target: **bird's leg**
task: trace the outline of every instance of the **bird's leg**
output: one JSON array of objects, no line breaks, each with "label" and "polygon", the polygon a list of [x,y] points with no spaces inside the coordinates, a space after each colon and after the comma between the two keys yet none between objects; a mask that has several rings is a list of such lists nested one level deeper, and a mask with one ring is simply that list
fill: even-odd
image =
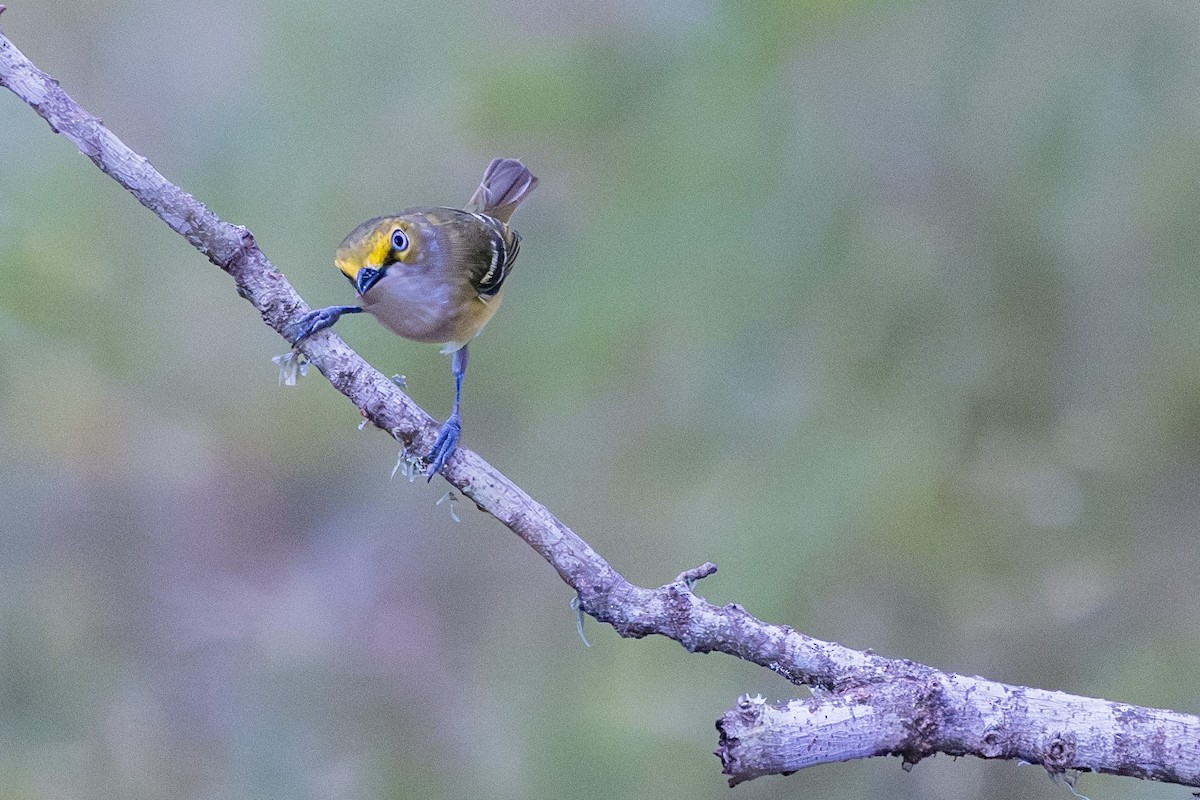
[{"label": "bird's leg", "polygon": [[283,333],[286,339],[294,345],[318,332],[335,324],[342,314],[359,313],[364,310],[357,306],[334,306],[310,311],[297,321],[286,326]]},{"label": "bird's leg", "polygon": [[461,432],[462,422],[459,409],[462,385],[468,362],[468,347],[465,345],[453,353],[452,369],[455,380],[455,397],[451,414],[440,429],[439,434],[426,458],[429,464],[426,474],[428,481],[442,468],[446,461],[456,448]]}]

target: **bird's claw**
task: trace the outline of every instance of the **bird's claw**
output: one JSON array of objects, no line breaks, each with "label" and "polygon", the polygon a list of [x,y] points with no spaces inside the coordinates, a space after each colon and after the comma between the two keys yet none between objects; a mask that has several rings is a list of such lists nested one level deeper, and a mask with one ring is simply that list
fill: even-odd
[{"label": "bird's claw", "polygon": [[335,324],[344,313],[352,313],[362,310],[356,307],[340,306],[333,306],[310,311],[296,321],[285,326],[283,334],[288,341],[295,345],[318,332]]},{"label": "bird's claw", "polygon": [[425,459],[429,464],[426,474],[427,481],[431,481],[433,476],[440,471],[456,448],[461,434],[461,418],[456,414],[450,417],[442,426],[438,436]]},{"label": "bird's claw", "polygon": [[298,320],[287,325],[283,332],[284,337],[290,342],[297,344],[310,336],[321,328],[320,323],[324,315],[324,309],[319,309],[306,314]]}]

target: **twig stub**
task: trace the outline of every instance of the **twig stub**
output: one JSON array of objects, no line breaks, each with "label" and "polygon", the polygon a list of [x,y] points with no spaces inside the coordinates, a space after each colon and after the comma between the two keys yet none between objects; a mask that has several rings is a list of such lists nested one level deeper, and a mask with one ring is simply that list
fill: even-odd
[{"label": "twig stub", "polygon": [[685,583],[691,588],[696,582],[717,572],[717,566],[711,562],[707,562],[697,567],[684,571],[677,576],[672,583]]}]

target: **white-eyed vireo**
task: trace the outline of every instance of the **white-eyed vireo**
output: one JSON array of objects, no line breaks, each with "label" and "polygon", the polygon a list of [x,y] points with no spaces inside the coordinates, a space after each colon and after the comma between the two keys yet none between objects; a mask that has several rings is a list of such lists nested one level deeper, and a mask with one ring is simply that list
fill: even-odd
[{"label": "white-eyed vireo", "polygon": [[410,208],[397,214],[368,220],[351,231],[338,249],[334,263],[356,288],[361,306],[335,306],[312,311],[285,328],[285,336],[294,344],[335,323],[343,313],[370,312],[393,333],[418,342],[441,343],[443,353],[453,353],[452,369],[456,383],[453,409],[426,458],[428,479],[441,469],[456,447],[461,431],[460,401],[462,384],[468,361],[468,344],[494,315],[501,302],[503,285],[518,253],[520,237],[507,223],[515,209],[535,188],[539,180],[517,159],[495,159],[488,165],[480,185],[464,208]]}]

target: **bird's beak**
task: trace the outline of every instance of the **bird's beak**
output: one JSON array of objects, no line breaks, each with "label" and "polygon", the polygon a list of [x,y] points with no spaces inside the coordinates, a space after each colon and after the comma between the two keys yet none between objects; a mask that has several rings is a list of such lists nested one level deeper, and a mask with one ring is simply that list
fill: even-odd
[{"label": "bird's beak", "polygon": [[357,292],[360,296],[364,296],[368,290],[378,282],[385,274],[383,270],[378,270],[373,268],[365,267],[358,271],[355,280],[355,284]]}]

